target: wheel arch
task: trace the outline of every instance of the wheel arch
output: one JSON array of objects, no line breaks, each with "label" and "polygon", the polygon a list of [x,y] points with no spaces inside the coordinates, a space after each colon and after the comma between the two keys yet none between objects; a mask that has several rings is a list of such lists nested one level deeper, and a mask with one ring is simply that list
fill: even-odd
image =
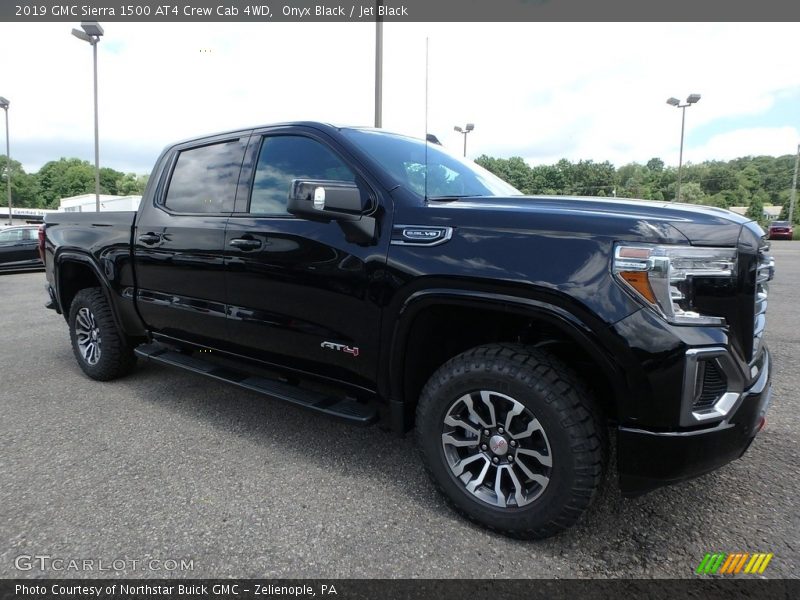
[{"label": "wheel arch", "polygon": [[110,308],[116,326],[120,332],[124,331],[117,308],[113,300],[110,285],[97,264],[90,256],[74,251],[60,252],[55,260],[56,267],[55,276],[55,291],[58,302],[65,320],[69,320],[70,307],[73,299],[80,290],[95,287],[100,288]]},{"label": "wheel arch", "polygon": [[[478,345],[496,342],[522,342],[546,349],[574,368],[575,358],[581,365],[581,376],[595,393],[601,408],[608,418],[616,420],[621,400],[627,393],[624,374],[610,352],[606,351],[597,330],[573,312],[548,301],[499,293],[451,288],[440,288],[415,292],[408,297],[397,314],[391,338],[389,359],[385,364],[392,428],[401,434],[413,427],[415,409],[421,388],[434,371],[452,357]],[[443,332],[447,338],[441,348],[430,344],[444,337]],[[465,323],[469,323],[474,332],[464,333]]]}]

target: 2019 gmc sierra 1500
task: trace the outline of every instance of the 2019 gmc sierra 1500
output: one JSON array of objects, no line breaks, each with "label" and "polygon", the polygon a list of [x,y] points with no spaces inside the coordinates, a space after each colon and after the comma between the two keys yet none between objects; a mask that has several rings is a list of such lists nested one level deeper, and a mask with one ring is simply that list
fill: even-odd
[{"label": "2019 gmc sierra 1500", "polygon": [[589,505],[606,470],[610,430],[615,433],[620,487],[628,496],[710,471],[742,455],[762,425],[770,394],[771,359],[763,341],[768,281],[774,271],[763,232],[755,222],[721,209],[660,202],[562,197],[527,197],[478,166],[423,141],[381,131],[302,122],[261,127],[195,139],[168,147],[157,161],[138,212],[48,214],[42,243],[51,306],[67,319],[76,360],[89,377],[106,381],[128,373],[138,357],[190,370],[357,424],[377,422],[402,434],[414,427],[426,468],[451,505],[476,522],[516,537],[546,537],[574,524]]}]

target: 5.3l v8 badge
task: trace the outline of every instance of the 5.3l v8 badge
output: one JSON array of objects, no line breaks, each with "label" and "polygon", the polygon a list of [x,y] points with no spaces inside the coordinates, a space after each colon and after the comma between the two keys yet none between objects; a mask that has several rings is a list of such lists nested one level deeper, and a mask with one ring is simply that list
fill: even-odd
[{"label": "5.3l v8 badge", "polygon": [[397,245],[434,246],[448,241],[452,236],[453,228],[449,227],[419,226],[407,225],[394,225],[391,243]]}]

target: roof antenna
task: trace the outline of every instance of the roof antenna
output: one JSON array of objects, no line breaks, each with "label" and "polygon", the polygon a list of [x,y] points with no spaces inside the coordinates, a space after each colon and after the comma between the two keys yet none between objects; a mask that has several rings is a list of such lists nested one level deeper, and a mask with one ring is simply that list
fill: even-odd
[{"label": "roof antenna", "polygon": [[426,36],[425,53],[425,160],[424,181],[425,198],[426,204],[428,199],[428,147],[429,143],[428,124],[428,115],[429,95],[428,91],[429,69],[429,38]]}]

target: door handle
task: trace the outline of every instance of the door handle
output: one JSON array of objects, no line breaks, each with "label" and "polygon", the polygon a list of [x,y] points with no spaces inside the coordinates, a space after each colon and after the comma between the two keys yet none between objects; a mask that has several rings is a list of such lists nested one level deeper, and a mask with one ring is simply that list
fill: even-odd
[{"label": "door handle", "polygon": [[149,232],[141,235],[137,239],[142,243],[147,245],[151,245],[159,243],[162,239],[161,235],[152,233],[153,232]]},{"label": "door handle", "polygon": [[229,245],[244,251],[252,250],[256,250],[262,246],[262,241],[255,239],[238,238],[232,239],[229,243]]}]

